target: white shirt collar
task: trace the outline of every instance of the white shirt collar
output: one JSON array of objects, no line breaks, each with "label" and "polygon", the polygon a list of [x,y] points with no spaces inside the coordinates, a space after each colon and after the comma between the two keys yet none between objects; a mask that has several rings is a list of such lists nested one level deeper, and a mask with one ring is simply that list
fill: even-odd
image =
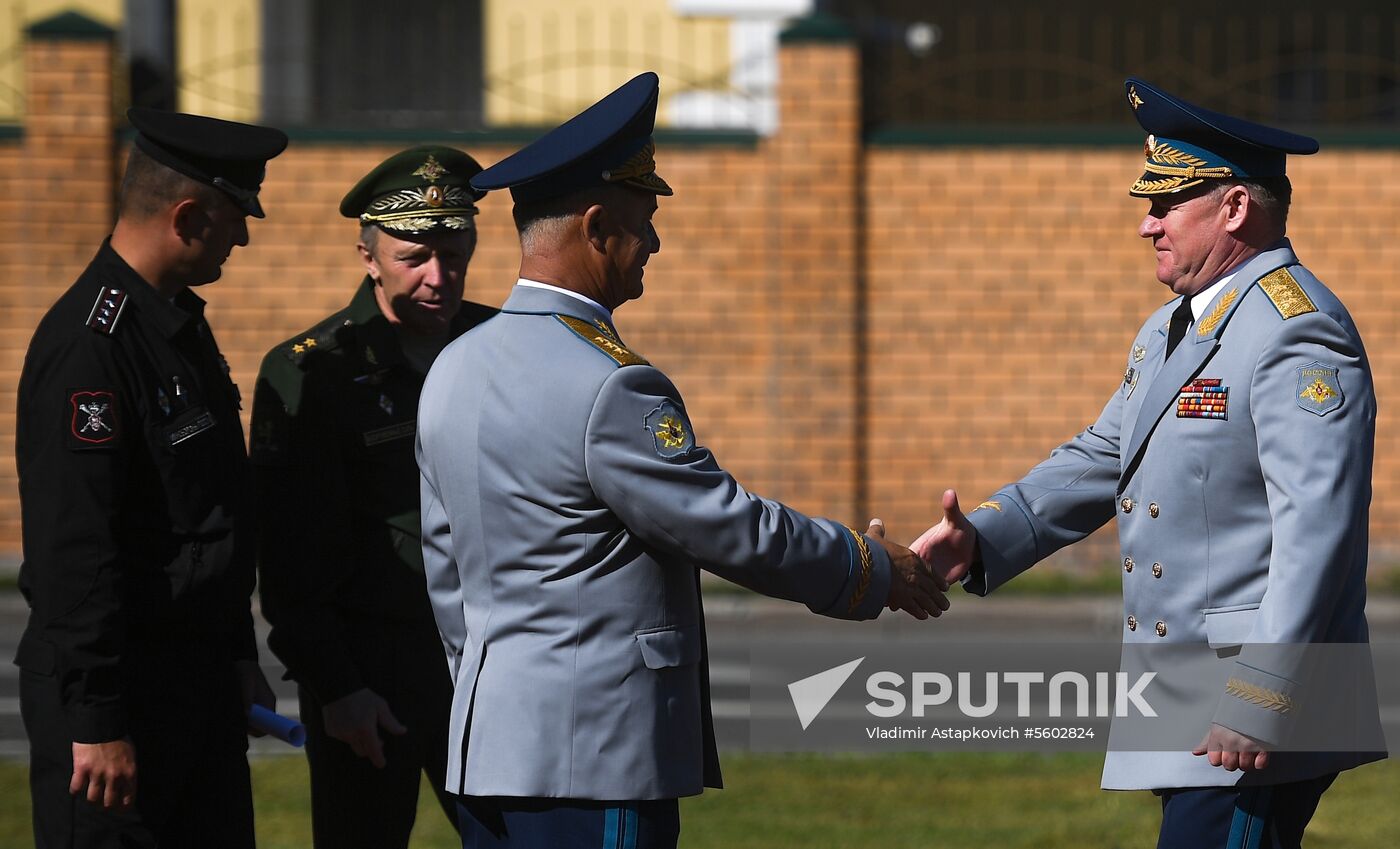
[{"label": "white shirt collar", "polygon": [[1194,320],[1198,323],[1206,309],[1223,287],[1227,285],[1235,275],[1235,271],[1223,277],[1203,290],[1192,296],[1191,304]]},{"label": "white shirt collar", "polygon": [[612,312],[597,302],[577,292],[560,287],[522,277],[518,279],[516,285],[530,288],[543,289],[568,296],[594,307],[599,310],[611,320]]}]

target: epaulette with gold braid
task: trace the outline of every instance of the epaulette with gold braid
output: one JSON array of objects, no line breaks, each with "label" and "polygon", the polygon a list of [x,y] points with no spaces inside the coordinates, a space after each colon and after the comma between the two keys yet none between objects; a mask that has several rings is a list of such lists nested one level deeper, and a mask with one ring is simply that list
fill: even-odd
[{"label": "epaulette with gold braid", "polygon": [[1280,268],[1259,279],[1259,285],[1270,299],[1285,321],[1299,315],[1318,311],[1316,307],[1287,268]]},{"label": "epaulette with gold braid", "polygon": [[621,366],[638,365],[649,365],[648,361],[623,345],[618,338],[605,324],[594,324],[572,316],[555,314],[555,318],[581,338],[593,345]]}]

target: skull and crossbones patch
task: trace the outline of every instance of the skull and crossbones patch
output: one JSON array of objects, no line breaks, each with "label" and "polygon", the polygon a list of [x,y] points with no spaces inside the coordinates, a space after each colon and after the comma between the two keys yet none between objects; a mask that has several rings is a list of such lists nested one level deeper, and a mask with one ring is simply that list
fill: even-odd
[{"label": "skull and crossbones patch", "polygon": [[70,415],[69,434],[71,448],[95,448],[113,445],[119,437],[115,394],[109,390],[77,390],[71,392],[69,398]]}]

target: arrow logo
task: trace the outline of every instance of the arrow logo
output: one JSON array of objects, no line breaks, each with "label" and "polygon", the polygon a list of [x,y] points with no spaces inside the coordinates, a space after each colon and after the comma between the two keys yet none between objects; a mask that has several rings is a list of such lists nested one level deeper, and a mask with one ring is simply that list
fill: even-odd
[{"label": "arrow logo", "polygon": [[788,689],[803,730],[807,729],[863,661],[865,656],[789,684]]}]

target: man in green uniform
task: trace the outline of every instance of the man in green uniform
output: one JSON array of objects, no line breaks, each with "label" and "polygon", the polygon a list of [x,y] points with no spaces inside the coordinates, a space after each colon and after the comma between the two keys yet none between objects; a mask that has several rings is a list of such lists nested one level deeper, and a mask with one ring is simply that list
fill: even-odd
[{"label": "man in green uniform", "polygon": [[413,827],[421,771],[427,772],[451,821],[456,808],[445,796],[446,739],[452,689],[426,592],[419,538],[419,483],[413,448],[417,407],[424,376],[440,349],[463,332],[495,314],[496,310],[462,300],[466,270],[476,245],[475,202],[482,196],[468,182],[482,168],[467,154],[447,147],[417,147],[394,155],[367,174],[341,203],[340,212],[361,222],[358,250],[368,272],[348,306],[270,351],[262,363],[254,400],[251,453],[259,488],[261,593],[264,613],[272,626],[268,643],[297,682],[311,771],[313,835],[317,847],[405,847]]}]

